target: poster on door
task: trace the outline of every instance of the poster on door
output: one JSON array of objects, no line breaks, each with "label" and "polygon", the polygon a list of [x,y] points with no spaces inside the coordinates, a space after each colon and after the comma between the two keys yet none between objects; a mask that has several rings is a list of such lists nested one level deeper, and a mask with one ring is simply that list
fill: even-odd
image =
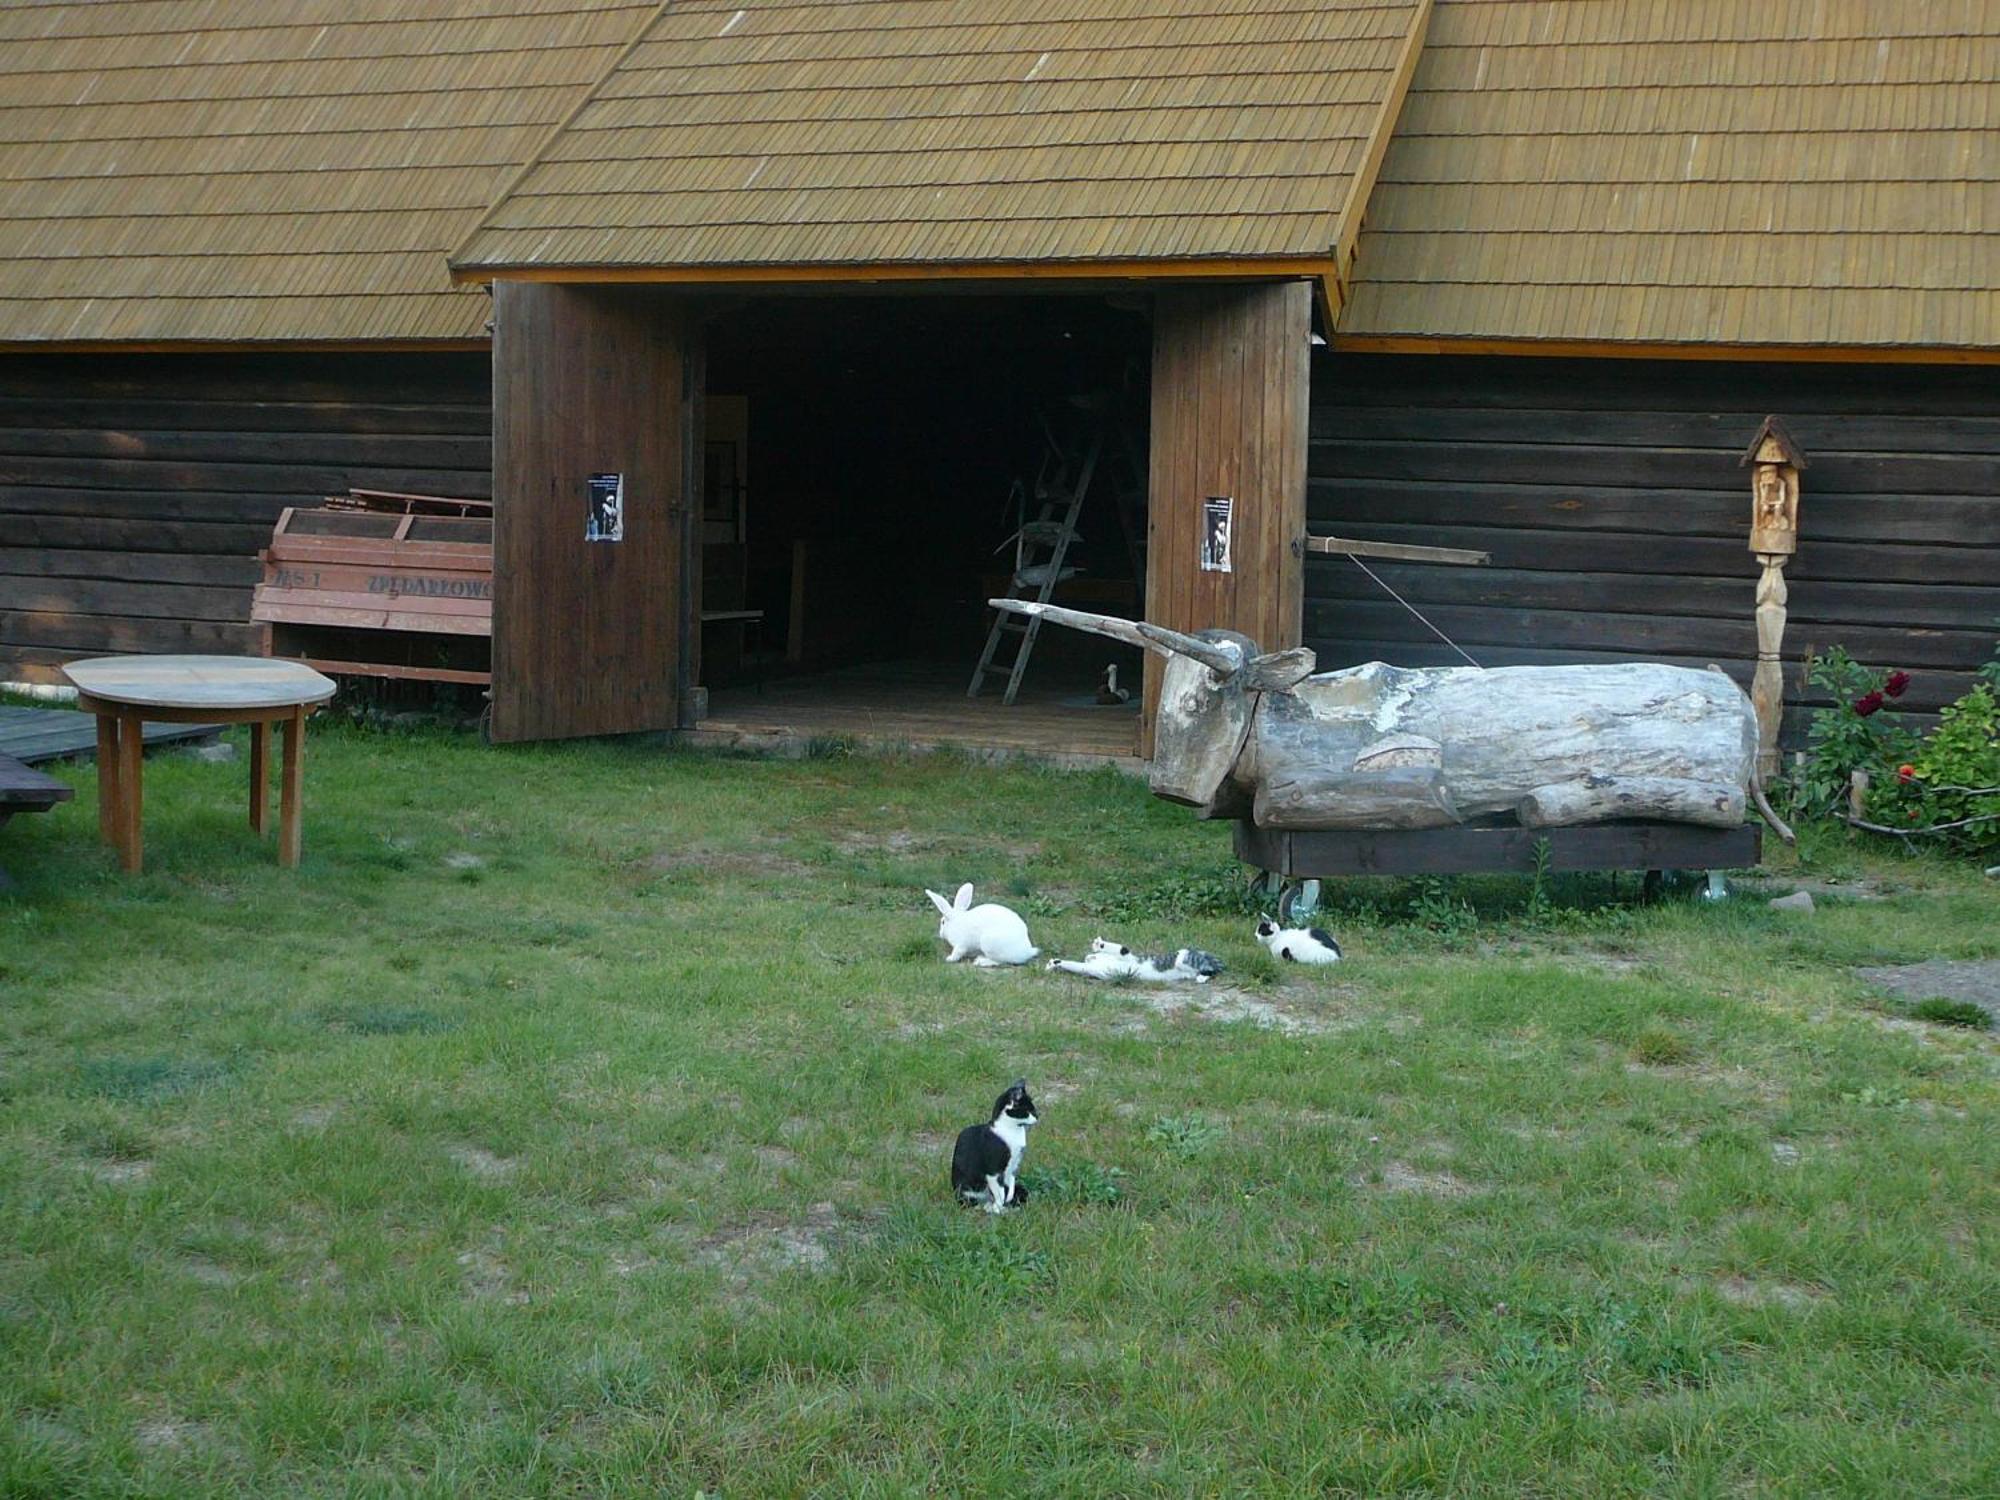
[{"label": "poster on door", "polygon": [[622,473],[600,473],[588,476],[586,540],[590,542],[621,542],[624,534],[624,477]]},{"label": "poster on door", "polygon": [[1232,571],[1231,550],[1231,537],[1233,522],[1233,497],[1211,496],[1204,501],[1199,565],[1201,570],[1228,573]]}]

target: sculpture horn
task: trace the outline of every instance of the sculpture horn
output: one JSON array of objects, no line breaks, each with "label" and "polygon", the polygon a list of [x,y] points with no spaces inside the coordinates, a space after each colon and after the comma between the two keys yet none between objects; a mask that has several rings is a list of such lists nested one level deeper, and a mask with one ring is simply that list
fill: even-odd
[{"label": "sculpture horn", "polygon": [[1177,654],[1192,658],[1225,678],[1241,669],[1244,659],[1234,645],[1210,641],[1142,621],[1133,621],[1026,600],[997,598],[988,601],[996,610],[1011,611],[1115,639],[1166,656]]}]

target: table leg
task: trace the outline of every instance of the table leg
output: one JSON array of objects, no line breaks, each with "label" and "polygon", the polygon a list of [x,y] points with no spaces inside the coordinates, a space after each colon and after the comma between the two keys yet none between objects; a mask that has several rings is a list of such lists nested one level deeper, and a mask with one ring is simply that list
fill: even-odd
[{"label": "table leg", "polygon": [[281,865],[296,868],[301,858],[301,787],[305,708],[294,709],[283,722],[283,742],[281,782],[280,837],[279,853]]},{"label": "table leg", "polygon": [[123,869],[130,874],[141,873],[143,858],[142,821],[143,799],[143,720],[135,715],[120,715],[118,734],[118,818],[119,832],[118,843]]},{"label": "table leg", "polygon": [[99,828],[101,843],[115,845],[119,843],[121,827],[119,784],[119,758],[120,752],[119,719],[115,714],[97,714],[96,719],[97,741],[97,767],[99,810]]},{"label": "table leg", "polygon": [[250,798],[249,817],[251,829],[261,836],[266,832],[268,797],[268,766],[271,724],[267,721],[258,721],[251,724],[250,781]]}]

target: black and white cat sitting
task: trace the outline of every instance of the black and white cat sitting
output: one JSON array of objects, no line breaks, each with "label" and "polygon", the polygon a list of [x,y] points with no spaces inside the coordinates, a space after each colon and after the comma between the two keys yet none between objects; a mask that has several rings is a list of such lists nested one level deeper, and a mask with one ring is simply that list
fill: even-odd
[{"label": "black and white cat sitting", "polygon": [[1151,983],[1195,982],[1204,983],[1223,971],[1222,961],[1203,950],[1185,947],[1163,955],[1139,954],[1129,947],[1099,936],[1093,939],[1087,956],[1080,960],[1050,959],[1045,967],[1049,970],[1066,972],[1103,980],[1133,979]]},{"label": "black and white cat sitting", "polygon": [[1027,1201],[1027,1192],[1016,1180],[1025,1150],[1028,1129],[1037,1123],[1037,1116],[1024,1079],[1015,1081],[996,1101],[990,1123],[967,1126],[957,1136],[951,1168],[953,1190],[962,1202],[982,1204],[987,1212],[996,1214]]},{"label": "black and white cat sitting", "polygon": [[1340,962],[1342,955],[1338,942],[1323,928],[1281,927],[1269,917],[1261,917],[1256,928],[1257,940],[1278,959],[1312,965],[1326,965]]}]

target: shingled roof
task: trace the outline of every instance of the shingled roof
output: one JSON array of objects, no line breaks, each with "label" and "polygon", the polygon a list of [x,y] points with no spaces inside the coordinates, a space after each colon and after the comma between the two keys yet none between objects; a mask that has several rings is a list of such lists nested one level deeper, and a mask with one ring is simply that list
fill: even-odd
[{"label": "shingled roof", "polygon": [[1382,147],[1413,62],[1429,0],[989,0],[976,4],[915,0],[676,0],[470,236],[453,261],[465,276],[601,269],[724,273],[734,268],[1005,267],[1314,260],[1330,266]]},{"label": "shingled roof", "polygon": [[479,338],[485,300],[450,286],[449,251],[462,281],[516,275],[707,279],[1077,274],[1099,266],[1154,274],[1347,274],[1357,233],[1359,275],[1338,336],[1365,346],[1708,344],[1993,348],[2000,323],[2000,0],[929,0],[43,0],[0,5],[0,343],[371,341]]},{"label": "shingled roof", "polygon": [[1421,63],[1366,215],[1355,295],[1339,325],[1344,336],[1445,339],[1948,346],[2000,344],[2000,4],[1993,0],[1559,0],[1438,0]]},{"label": "shingled roof", "polygon": [[10,0],[0,11],[0,341],[422,340],[481,336],[486,299],[452,288],[444,255],[657,10],[657,2],[606,4],[593,0],[288,0],[283,4],[173,0],[115,0],[86,4]]}]

